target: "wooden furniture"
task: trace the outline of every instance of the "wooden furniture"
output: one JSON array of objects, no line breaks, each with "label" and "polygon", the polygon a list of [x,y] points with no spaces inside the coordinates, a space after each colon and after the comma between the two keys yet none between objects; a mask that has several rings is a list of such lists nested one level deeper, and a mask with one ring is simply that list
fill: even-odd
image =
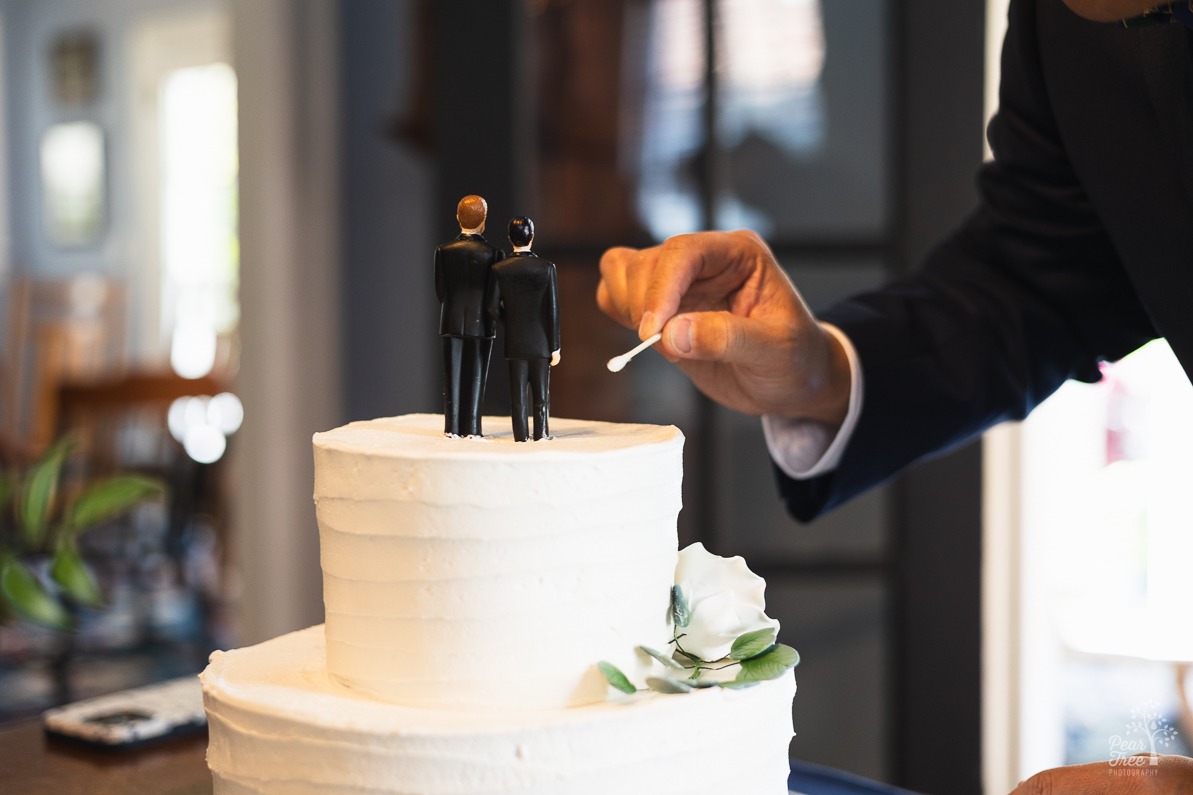
[{"label": "wooden furniture", "polygon": [[0,727],[0,791],[8,795],[40,795],[44,793],[71,795],[206,795],[212,792],[212,780],[205,761],[207,736],[168,741],[160,745],[124,751],[107,751],[93,750],[45,738],[39,719],[31,719]]},{"label": "wooden furniture", "polygon": [[[141,469],[167,465],[182,453],[167,431],[167,414],[172,403],[179,398],[195,396],[214,396],[229,389],[222,379],[210,375],[195,379],[185,379],[167,370],[129,370],[111,377],[99,379],[67,380],[59,383],[51,402],[58,434],[69,433],[75,437],[94,474],[106,474],[130,468]],[[147,442],[155,449],[132,451],[122,438],[132,427],[139,427],[148,432],[139,434],[140,448]]]},{"label": "wooden furniture", "polygon": [[123,281],[91,273],[64,278],[45,278],[22,275],[15,277],[9,286],[8,306],[0,397],[0,410],[5,434],[35,454],[52,441],[58,424],[57,409],[58,388],[64,382],[79,382],[114,376],[125,364],[127,291]]}]

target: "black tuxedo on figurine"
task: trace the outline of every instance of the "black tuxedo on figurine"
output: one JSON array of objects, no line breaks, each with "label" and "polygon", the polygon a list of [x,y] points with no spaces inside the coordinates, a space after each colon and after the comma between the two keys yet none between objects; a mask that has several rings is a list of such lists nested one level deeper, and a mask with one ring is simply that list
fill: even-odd
[{"label": "black tuxedo on figurine", "polygon": [[479,230],[474,232],[464,231],[453,241],[438,247],[435,253],[435,282],[437,295],[441,303],[440,334],[443,340],[445,433],[463,436],[481,435],[481,409],[496,324],[487,310],[493,286],[491,269],[504,253],[486,241],[479,232],[484,226],[484,211],[477,209],[477,200],[483,208],[483,198],[470,196],[461,201],[457,215],[463,230]]},{"label": "black tuxedo on figurine", "polygon": [[490,303],[490,314],[503,320],[505,336],[505,357],[509,364],[513,429],[517,442],[529,439],[527,393],[529,387],[534,410],[534,440],[548,436],[549,402],[549,367],[558,361],[560,337],[556,269],[554,264],[537,256],[529,250],[533,237],[533,225],[530,218],[514,218],[510,224],[510,239],[516,251],[493,267],[495,284]]},{"label": "black tuxedo on figurine", "polygon": [[836,471],[800,482],[778,474],[790,512],[805,520],[886,479],[915,460],[957,446],[1004,419],[1021,418],[1068,379],[1098,381],[1100,361],[1118,359],[1156,336],[1165,335],[1188,374],[1193,375],[1193,32],[1176,23],[1135,29],[1083,20],[1058,0],[1012,0],[1003,54],[999,110],[987,133],[996,159],[984,167],[979,178],[980,205],[968,220],[930,255],[921,271],[901,283],[848,300],[820,315],[846,332],[858,351],[864,379],[863,411]]}]

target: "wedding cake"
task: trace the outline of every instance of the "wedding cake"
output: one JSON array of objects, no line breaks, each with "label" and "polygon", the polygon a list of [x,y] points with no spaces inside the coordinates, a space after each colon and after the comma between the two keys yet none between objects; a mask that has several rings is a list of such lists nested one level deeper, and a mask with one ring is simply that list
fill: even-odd
[{"label": "wedding cake", "polygon": [[[473,439],[444,438],[441,416],[411,415],[352,424],[314,436],[316,513],[319,523],[326,623],[243,649],[215,653],[202,677],[210,734],[208,757],[216,793],[389,793],[407,795],[606,795],[613,793],[785,795],[794,687],[792,651],[775,643],[776,624],[762,613],[762,584],[739,559],[716,558],[700,548],[677,553],[683,437],[676,428],[552,419],[552,439],[517,444],[508,433]],[[505,424],[498,418],[486,418],[489,429]]]}]

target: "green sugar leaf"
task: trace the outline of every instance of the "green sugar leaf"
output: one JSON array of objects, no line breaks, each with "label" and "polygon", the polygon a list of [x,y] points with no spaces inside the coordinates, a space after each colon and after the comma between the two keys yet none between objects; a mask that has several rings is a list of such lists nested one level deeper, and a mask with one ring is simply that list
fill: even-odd
[{"label": "green sugar leaf", "polygon": [[713,679],[690,678],[683,681],[694,689],[707,689],[721,686],[721,682]]},{"label": "green sugar leaf", "polygon": [[12,611],[30,622],[56,629],[66,629],[70,622],[68,614],[59,602],[45,590],[31,570],[25,564],[10,556],[0,560],[0,596]]},{"label": "green sugar leaf", "polygon": [[718,686],[727,689],[738,690],[750,688],[760,684],[760,681],[750,680],[740,681],[735,679],[733,680],[718,682]]},{"label": "green sugar leaf", "polygon": [[770,680],[780,677],[799,663],[799,653],[793,648],[783,644],[777,644],[764,653],[750,659],[742,660],[740,670],[734,681],[738,683],[757,682]]},{"label": "green sugar leaf", "polygon": [[665,667],[676,670],[684,670],[686,667],[671,657],[649,647],[645,646],[639,646],[639,649],[664,665]]},{"label": "green sugar leaf", "polygon": [[51,578],[73,599],[80,604],[98,608],[102,602],[101,592],[92,573],[80,556],[72,543],[62,543],[56,553],[50,569]]},{"label": "green sugar leaf", "polygon": [[774,629],[769,627],[744,634],[737,638],[733,644],[729,656],[731,660],[744,660],[761,655],[775,644],[776,634]]},{"label": "green sugar leaf", "polygon": [[693,687],[688,683],[664,677],[648,677],[646,681],[649,688],[654,691],[666,694],[682,694],[692,692]]},{"label": "green sugar leaf", "polygon": [[671,593],[671,601],[672,615],[675,626],[680,628],[689,626],[691,618],[691,613],[690,608],[681,588],[679,585],[673,585]]},{"label": "green sugar leaf", "polygon": [[611,663],[602,661],[597,664],[599,669],[610,686],[624,693],[631,694],[637,692],[637,688],[631,683],[623,672]]},{"label": "green sugar leaf", "polygon": [[124,513],[140,503],[162,492],[162,486],[157,480],[135,475],[125,475],[112,477],[93,484],[80,494],[67,511],[67,528],[77,532]]}]

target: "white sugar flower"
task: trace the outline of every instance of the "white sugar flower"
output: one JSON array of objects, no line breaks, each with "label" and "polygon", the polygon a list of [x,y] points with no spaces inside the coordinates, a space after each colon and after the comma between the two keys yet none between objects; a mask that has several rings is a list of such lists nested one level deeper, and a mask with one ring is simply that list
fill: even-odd
[{"label": "white sugar flower", "polygon": [[724,558],[708,552],[701,543],[695,543],[680,551],[676,571],[675,582],[680,588],[690,610],[691,620],[686,627],[676,628],[679,645],[685,651],[705,661],[715,661],[728,656],[735,640],[743,634],[769,628],[778,632],[780,622],[765,615],[764,579],[750,571],[742,557]]}]

